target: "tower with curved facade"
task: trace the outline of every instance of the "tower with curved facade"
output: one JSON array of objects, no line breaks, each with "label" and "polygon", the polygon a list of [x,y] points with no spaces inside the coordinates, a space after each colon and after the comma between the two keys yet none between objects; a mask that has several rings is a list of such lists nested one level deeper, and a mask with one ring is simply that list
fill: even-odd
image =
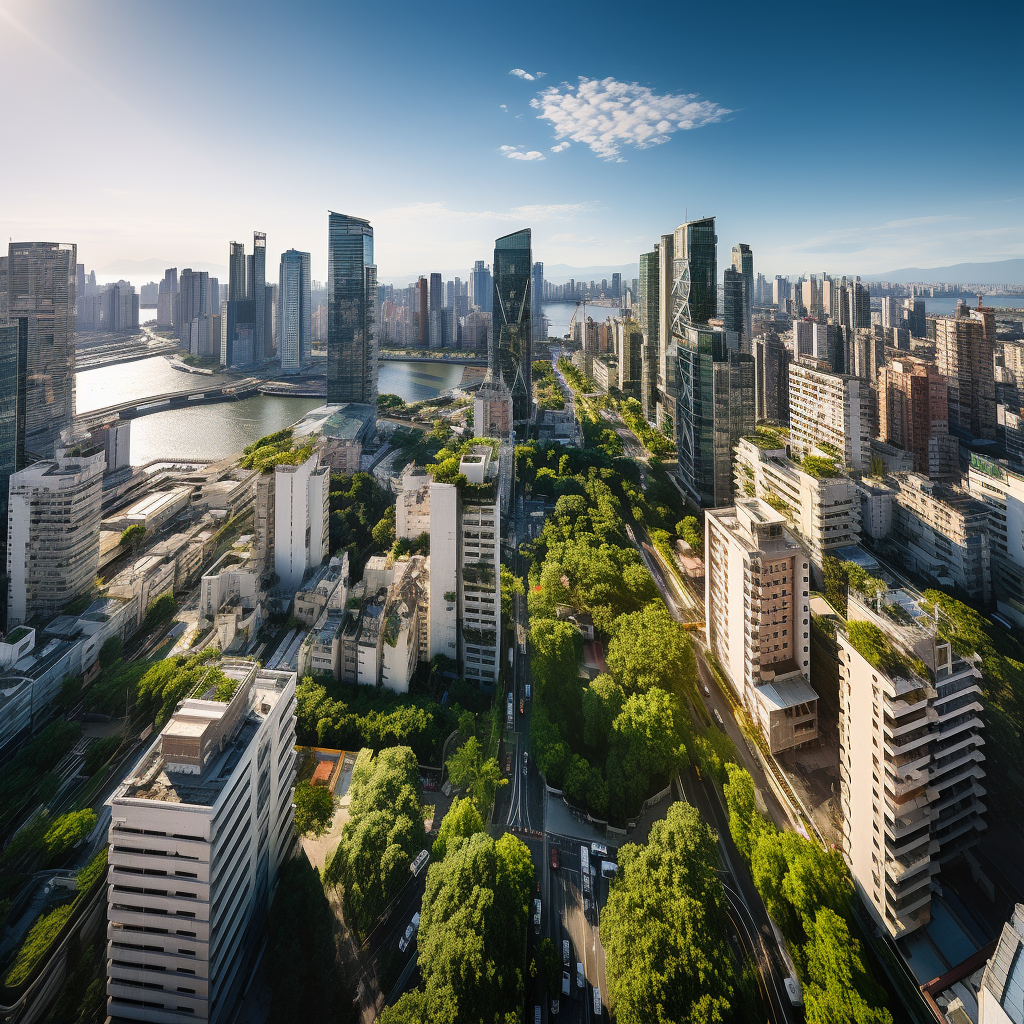
[{"label": "tower with curved facade", "polygon": [[493,265],[493,300],[492,317],[493,329],[490,356],[490,369],[494,378],[500,377],[511,390],[513,401],[513,418],[516,429],[525,435],[531,417],[532,399],[532,273],[531,230],[527,228],[499,238],[495,242]]}]

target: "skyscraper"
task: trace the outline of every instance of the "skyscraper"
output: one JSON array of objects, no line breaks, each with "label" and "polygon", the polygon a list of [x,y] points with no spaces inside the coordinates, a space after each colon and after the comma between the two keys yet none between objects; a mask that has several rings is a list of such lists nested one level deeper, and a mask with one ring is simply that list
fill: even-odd
[{"label": "skyscraper", "polygon": [[[157,327],[161,330],[170,330],[175,326],[174,322],[175,300],[178,293],[178,277],[176,268],[167,268],[163,280],[159,283],[158,298]],[[219,299],[216,304],[219,309]]]},{"label": "skyscraper", "polygon": [[419,347],[423,348],[427,347],[429,339],[429,293],[428,282],[425,277],[419,277],[416,286],[416,325],[417,343]]},{"label": "skyscraper", "polygon": [[745,284],[744,321],[744,351],[751,351],[752,341],[752,310],[754,298],[754,287],[753,256],[749,244],[739,243],[732,248],[732,267],[741,273]]},{"label": "skyscraper", "polygon": [[[210,289],[209,284],[209,274],[205,272],[194,272],[189,268],[185,268],[180,275],[179,284],[179,322],[177,326],[177,333],[180,345],[194,355],[205,354],[200,352],[198,344],[193,352],[190,342],[195,322],[197,336],[203,321],[208,321],[211,311],[208,305]],[[206,331],[210,330],[207,322]]]},{"label": "skyscraper", "polygon": [[473,303],[483,312],[492,312],[493,288],[491,273],[482,259],[475,262],[471,277],[473,296]]},{"label": "skyscraper", "polygon": [[27,459],[51,457],[62,431],[71,427],[74,414],[76,271],[76,245],[42,242],[13,243],[9,244],[8,277],[9,319],[26,319],[25,410],[24,444]]},{"label": "skyscraper", "polygon": [[279,284],[279,330],[278,347],[282,372],[301,372],[310,354],[311,346],[311,295],[310,254],[292,249],[282,254],[280,263]]},{"label": "skyscraper", "polygon": [[656,421],[658,428],[673,433],[676,414],[677,379],[676,340],[673,332],[674,282],[674,251],[675,239],[673,234],[661,235],[660,243],[654,249],[659,254],[658,275],[659,310],[658,315],[658,364]]},{"label": "skyscraper", "polygon": [[493,340],[490,369],[495,377],[501,376],[513,394],[513,418],[517,428],[529,426],[532,404],[532,370],[531,273],[532,265],[531,230],[527,228],[499,238],[495,242],[493,265]]},{"label": "skyscraper", "polygon": [[[23,319],[14,322],[0,321],[0,631],[6,630],[7,587],[7,537],[9,480],[19,467],[19,451],[23,444],[23,426],[19,432],[19,412],[23,413],[24,379],[24,357],[20,351],[20,341],[27,336],[27,322]],[[23,400],[19,404],[19,393]]]},{"label": "skyscraper", "polygon": [[657,243],[652,252],[641,254],[639,264],[638,295],[638,319],[643,335],[641,398],[644,417],[651,422],[656,421],[658,369],[659,309],[659,247]]},{"label": "skyscraper", "polygon": [[329,211],[328,268],[328,323],[327,400],[329,404],[352,402],[376,406],[378,367],[377,341],[375,332],[376,270],[373,260],[373,229],[367,220]]},{"label": "skyscraper", "polygon": [[995,438],[996,418],[993,347],[995,338],[994,319],[990,325],[985,310],[969,310],[959,303],[954,316],[936,318],[936,361],[948,384],[949,427],[961,433],[983,438]]},{"label": "skyscraper", "polygon": [[268,359],[271,354],[266,343],[264,290],[266,285],[266,233],[255,230],[254,235],[252,266],[252,285],[246,297],[254,301],[254,363]]},{"label": "skyscraper", "polygon": [[743,349],[747,351],[746,338],[746,282],[742,274],[734,267],[727,267],[724,272],[724,302],[723,317],[725,330],[736,333]]},{"label": "skyscraper", "polygon": [[678,337],[683,335],[683,327],[688,325],[701,326],[717,315],[717,237],[715,233],[715,219],[712,217],[682,224],[675,230],[673,261],[673,287],[672,330]]},{"label": "skyscraper", "polygon": [[621,301],[622,296],[621,277],[621,273],[615,271],[612,275],[611,298],[617,301]]},{"label": "skyscraper", "polygon": [[542,307],[544,287],[544,264],[540,262],[535,262],[532,269],[532,288],[531,292],[532,304],[531,314],[533,335],[533,341],[545,341],[547,336],[544,321]]},{"label": "skyscraper", "polygon": [[429,348],[434,349],[441,347],[443,330],[442,323],[443,294],[442,277],[440,273],[431,273],[429,287],[428,332],[428,342]]},{"label": "skyscraper", "polygon": [[229,284],[228,301],[240,301],[246,299],[246,283],[247,273],[246,260],[243,243],[231,242],[229,246]]}]

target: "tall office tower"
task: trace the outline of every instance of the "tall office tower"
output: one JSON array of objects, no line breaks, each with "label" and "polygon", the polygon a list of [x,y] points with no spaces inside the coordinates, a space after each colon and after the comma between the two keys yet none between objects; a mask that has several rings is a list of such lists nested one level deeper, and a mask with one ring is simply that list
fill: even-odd
[{"label": "tall office tower", "polygon": [[352,402],[369,405],[375,410],[377,398],[378,358],[375,324],[376,270],[373,260],[373,230],[368,220],[329,212],[327,400],[329,404]]},{"label": "tall office tower", "polygon": [[856,376],[834,373],[822,363],[796,362],[790,366],[790,432],[793,445],[805,454],[816,449],[858,472],[870,472],[870,411],[867,383]]},{"label": "tall office tower", "polygon": [[789,280],[776,274],[773,282],[772,291],[772,303],[780,310],[784,310],[789,296]]},{"label": "tall office tower", "polygon": [[229,276],[228,301],[241,301],[246,299],[247,277],[247,262],[243,243],[235,242],[229,242]]},{"label": "tall office tower", "polygon": [[426,348],[429,340],[429,291],[428,280],[424,277],[420,277],[416,284],[416,303],[415,312],[417,345],[422,348]]},{"label": "tall office tower", "polygon": [[756,421],[762,420],[785,426],[789,426],[789,374],[790,354],[775,331],[770,331],[755,340],[754,350],[755,364],[755,395]]},{"label": "tall office tower", "polygon": [[948,432],[948,384],[936,366],[918,359],[907,358],[894,361],[878,370],[879,438],[914,455],[914,470],[936,480],[958,475],[958,443]]},{"label": "tall office tower", "polygon": [[847,282],[845,289],[845,297],[840,302],[840,322],[853,329],[870,329],[871,325],[870,310],[870,295],[868,289],[860,282],[861,278],[857,277]]},{"label": "tall office tower", "polygon": [[812,330],[812,354],[814,358],[827,364],[834,374],[847,372],[844,343],[844,338],[841,332],[841,328],[834,324],[814,321],[810,323]]},{"label": "tall office tower", "polygon": [[911,336],[915,338],[926,338],[926,306],[923,299],[906,298],[903,305],[903,317],[906,321]]},{"label": "tall office tower", "polygon": [[471,273],[472,299],[473,303],[483,312],[492,312],[493,294],[493,285],[491,271],[482,260],[477,260]]},{"label": "tall office tower", "polygon": [[532,267],[531,230],[527,228],[499,238],[495,242],[493,262],[492,351],[490,368],[493,376],[502,378],[512,392],[514,424],[524,438],[527,434],[532,411],[532,366],[531,273]]},{"label": "tall office tower", "polygon": [[[193,325],[198,326],[203,320],[207,320],[212,312],[208,304],[210,289],[208,272],[194,272],[189,268],[184,268],[179,279],[179,323],[176,328],[180,346],[191,352],[190,343]],[[199,355],[198,346],[192,354]]]},{"label": "tall office tower", "polygon": [[655,423],[657,416],[657,397],[659,346],[659,245],[655,244],[654,251],[640,254],[638,288],[638,320],[644,337],[641,394],[641,402],[645,419]]},{"label": "tall office tower", "polygon": [[101,317],[104,331],[117,333],[137,330],[139,325],[139,296],[129,282],[122,280],[107,287],[100,298]]},{"label": "tall office tower", "polygon": [[9,484],[11,475],[17,471],[23,431],[19,431],[19,408],[19,392],[24,388],[23,359],[19,359],[20,341],[27,333],[26,321],[12,321],[0,320],[0,633],[6,632],[7,594],[7,536]]},{"label": "tall office tower", "polygon": [[254,235],[252,265],[251,286],[247,293],[247,298],[253,300],[255,317],[254,328],[254,341],[255,361],[260,362],[270,358],[271,352],[266,340],[265,308],[266,266],[266,233],[255,230]]},{"label": "tall office tower", "polygon": [[84,295],[86,290],[86,276],[84,264],[76,264],[76,298]]},{"label": "tall office tower", "polygon": [[431,272],[429,280],[429,309],[432,311],[441,309],[443,305],[443,292],[442,275],[439,273]]},{"label": "tall office tower", "polygon": [[676,413],[676,399],[678,392],[676,346],[676,339],[673,333],[674,279],[674,234],[663,235],[654,250],[658,253],[658,359],[656,421],[657,426],[674,436]]},{"label": "tall office tower", "polygon": [[677,341],[678,380],[679,384],[675,435],[678,449],[679,475],[684,487],[697,503],[706,508],[726,506],[731,503],[733,495],[732,451],[740,437],[753,431],[755,426],[755,364],[752,356],[728,348],[725,332],[718,327],[686,325]]},{"label": "tall office tower", "polygon": [[209,294],[207,308],[211,315],[216,314],[220,308],[220,287],[218,278],[208,277],[209,289]]},{"label": "tall office tower", "polygon": [[429,287],[428,328],[428,346],[432,349],[440,348],[442,341],[442,321],[443,293],[442,278],[440,273],[431,273]]},{"label": "tall office tower", "polygon": [[828,318],[837,323],[839,322],[839,301],[838,296],[840,287],[836,281],[828,275],[824,275],[821,284],[821,305],[823,318]]},{"label": "tall office tower", "polygon": [[746,498],[730,508],[708,511],[705,518],[706,600],[706,641],[721,662],[734,692],[758,726],[774,755],[818,739],[817,694],[810,685],[809,622],[810,571],[807,556],[796,538],[787,530],[783,516],[759,498]]},{"label": "tall office tower", "polygon": [[248,299],[229,300],[222,303],[221,322],[221,345],[220,354],[221,364],[225,366],[247,366],[255,362],[255,316],[254,303]]},{"label": "tall office tower", "polygon": [[754,304],[760,306],[768,306],[771,302],[771,290],[767,280],[763,273],[757,273],[755,281],[754,300]]},{"label": "tall office tower", "polygon": [[682,336],[682,326],[703,326],[717,316],[717,238],[714,217],[681,224],[675,231],[673,252],[672,329],[677,335]]},{"label": "tall office tower", "polygon": [[76,245],[40,242],[12,243],[8,253],[8,315],[11,320],[26,319],[25,418],[24,443],[26,459],[52,457],[61,432],[71,427],[75,409],[75,373]]},{"label": "tall office tower", "polygon": [[806,315],[812,318],[819,318],[822,314],[820,283],[813,274],[809,279],[802,281],[801,303],[806,312]]},{"label": "tall office tower", "polygon": [[291,249],[281,255],[279,275],[279,327],[278,348],[282,372],[301,372],[311,352],[311,295],[310,254]]},{"label": "tall office tower", "polygon": [[221,1024],[236,1012],[256,956],[279,871],[292,849],[296,673],[261,669],[256,661],[225,659],[218,666],[235,689],[228,701],[191,697],[180,703],[134,772],[114,791],[109,838],[107,929],[107,1013],[115,1020],[157,1021],[183,1019]]},{"label": "tall office tower", "polygon": [[881,297],[881,322],[883,327],[896,329],[900,328],[903,314],[901,301],[898,297],[886,296]]},{"label": "tall office tower", "polygon": [[795,357],[813,356],[814,348],[814,340],[813,321],[805,318],[793,321],[793,349]]},{"label": "tall office tower", "polygon": [[1020,625],[1024,625],[1024,474],[1004,461],[996,462],[974,454],[969,467],[967,485],[971,495],[987,504],[991,510],[989,528],[992,587],[998,610]]},{"label": "tall office tower", "polygon": [[6,321],[8,317],[8,256],[0,256],[0,321]]},{"label": "tall office tower", "polygon": [[[430,488],[430,531],[431,553],[429,617],[429,649],[431,658],[439,654],[462,659],[465,678],[488,690],[493,689],[499,673],[500,615],[500,560],[501,514],[498,500],[462,497],[460,489],[453,484],[431,483]],[[491,447],[478,446],[460,465],[471,483],[488,481],[495,471]]]},{"label": "tall office tower", "polygon": [[[276,311],[278,302],[279,287],[276,283],[271,285],[267,285],[264,290],[264,309],[265,349],[271,357],[277,354],[277,333],[276,329],[277,319]],[[308,360],[311,355],[311,338],[308,344],[304,349],[304,359]]]},{"label": "tall office tower", "polygon": [[949,391],[949,427],[955,431],[975,437],[993,439],[996,435],[996,420],[994,366],[994,329],[987,335],[985,318],[976,310],[968,311],[964,305],[958,305],[954,316],[935,318],[936,359],[939,370],[947,380]]},{"label": "tall office tower", "polygon": [[612,274],[612,292],[611,296],[613,299],[621,301],[622,295],[621,273],[616,272]]},{"label": "tall office tower", "polygon": [[275,572],[281,580],[280,588],[288,594],[298,589],[307,570],[319,566],[329,551],[329,495],[330,469],[326,465],[321,467],[318,454],[314,453],[303,463],[296,465],[278,465],[275,471]]},{"label": "tall office tower", "polygon": [[73,446],[59,442],[54,459],[36,462],[9,477],[9,517],[7,550],[8,598],[8,626],[54,615],[93,584],[98,569],[102,482],[105,465],[104,447],[80,442]]},{"label": "tall office tower", "polygon": [[532,277],[531,296],[532,302],[531,319],[533,334],[533,341],[545,342],[547,338],[547,331],[545,326],[542,306],[544,294],[544,264],[540,262],[535,262],[532,268]]},{"label": "tall office tower", "polygon": [[732,247],[732,267],[742,274],[745,284],[744,333],[745,351],[751,351],[752,341],[752,311],[754,300],[754,288],[753,257],[751,247],[743,242]]},{"label": "tall office tower", "polygon": [[171,330],[176,326],[174,322],[175,299],[178,294],[178,276],[176,268],[165,269],[164,277],[160,283],[158,293],[157,327],[161,330]]},{"label": "tall office tower", "polygon": [[898,606],[909,624],[873,610],[851,590],[848,600],[847,624],[838,630],[840,686],[840,765],[844,828],[843,853],[859,893],[879,927],[893,937],[904,936],[929,922],[931,897],[941,866],[975,843],[982,828],[983,731],[980,671],[977,654],[964,658],[938,636],[932,614],[912,587],[893,585],[881,598],[881,607]]},{"label": "tall office tower", "polygon": [[729,267],[724,270],[723,307],[722,319],[726,330],[736,334],[742,351],[749,351],[749,341],[746,332],[746,314],[747,310],[746,291],[746,282],[742,273],[733,267]]}]

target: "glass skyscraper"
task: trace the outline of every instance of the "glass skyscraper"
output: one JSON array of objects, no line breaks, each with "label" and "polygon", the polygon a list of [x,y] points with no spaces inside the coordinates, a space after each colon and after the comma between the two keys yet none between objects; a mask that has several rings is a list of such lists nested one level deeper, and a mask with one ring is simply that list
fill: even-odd
[{"label": "glass skyscraper", "polygon": [[723,318],[725,330],[736,333],[740,339],[745,338],[746,304],[746,284],[743,274],[734,267],[727,267],[724,272],[723,303]]},{"label": "glass skyscraper", "polygon": [[532,365],[531,272],[532,266],[531,229],[524,229],[496,239],[493,263],[493,339],[490,357],[490,369],[495,378],[501,377],[513,393],[513,422],[524,428],[528,427],[532,406]]},{"label": "glass skyscraper", "polygon": [[310,254],[293,250],[289,250],[281,255],[279,279],[279,313],[278,348],[282,372],[300,372],[309,358],[311,349],[311,299]]},{"label": "glass skyscraper", "polygon": [[637,305],[637,319],[643,334],[641,401],[644,418],[653,423],[656,419],[659,345],[659,247],[656,243],[654,251],[640,254]]},{"label": "glass skyscraper", "polygon": [[77,245],[43,242],[13,243],[9,245],[8,272],[8,315],[11,320],[25,319],[25,389],[24,448],[26,461],[52,457],[61,432],[71,427],[75,409],[75,352],[74,339],[77,275],[76,265]]},{"label": "glass skyscraper", "polygon": [[717,240],[714,217],[682,224],[676,229],[673,250],[673,304],[672,327],[674,334],[682,337],[684,326],[706,324],[717,315]]},{"label": "glass skyscraper", "polygon": [[23,318],[15,321],[0,321],[0,525],[0,632],[6,628],[7,589],[7,537],[9,482],[11,475],[23,466],[25,361],[24,345],[27,341],[27,320]]},{"label": "glass skyscraper", "polygon": [[378,370],[377,340],[374,327],[377,284],[373,253],[373,229],[367,220],[329,211],[328,270],[327,290],[328,295],[327,403],[332,404],[351,402],[376,406]]},{"label": "glass skyscraper", "polygon": [[264,291],[266,286],[266,236],[264,232],[254,231],[254,237],[252,266],[253,264],[252,287],[246,298],[254,301],[254,362],[262,361],[271,357],[271,346],[267,344],[266,336]]},{"label": "glass skyscraper", "polygon": [[744,330],[744,351],[751,351],[752,339],[752,310],[754,298],[754,287],[753,256],[749,244],[739,243],[732,248],[732,267],[742,274],[745,285]]}]

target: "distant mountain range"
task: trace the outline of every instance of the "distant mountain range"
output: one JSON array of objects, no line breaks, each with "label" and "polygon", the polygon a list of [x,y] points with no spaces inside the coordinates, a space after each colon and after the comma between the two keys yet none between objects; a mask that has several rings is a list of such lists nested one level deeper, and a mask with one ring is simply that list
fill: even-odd
[{"label": "distant mountain range", "polygon": [[962,263],[948,266],[931,268],[907,268],[874,275],[860,275],[865,282],[885,281],[895,283],[922,283],[926,284],[945,283],[1010,285],[1024,285],[1024,257],[999,261],[979,263]]},{"label": "distant mountain range", "polygon": [[217,265],[199,262],[183,263],[176,264],[172,261],[151,258],[146,260],[137,260],[119,259],[95,270],[99,282],[115,281],[122,278],[130,281],[137,287],[149,282],[162,280],[166,268],[176,266],[180,274],[181,269],[189,268],[197,272],[204,271],[226,283],[228,275],[227,265]]}]

